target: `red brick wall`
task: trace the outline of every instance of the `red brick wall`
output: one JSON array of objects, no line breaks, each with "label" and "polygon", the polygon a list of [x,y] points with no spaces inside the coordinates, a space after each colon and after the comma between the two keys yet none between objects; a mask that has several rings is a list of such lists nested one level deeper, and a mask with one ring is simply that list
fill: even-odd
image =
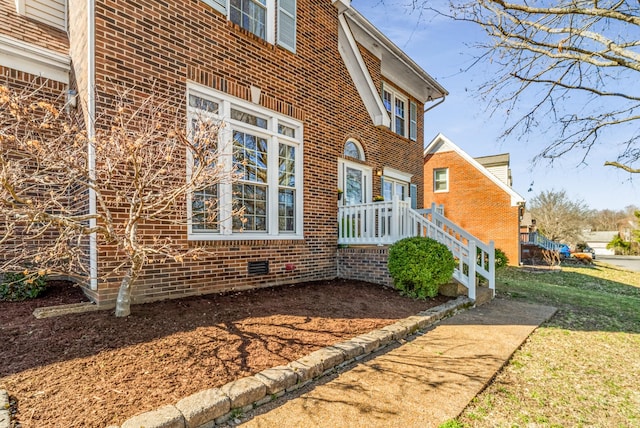
[{"label": "red brick wall", "polygon": [[388,246],[379,247],[353,247],[339,248],[337,253],[338,265],[338,278],[359,280],[392,287],[393,281],[388,270]]},{"label": "red brick wall", "polygon": [[[367,155],[366,163],[377,170],[389,166],[415,174],[412,182],[422,183],[422,120],[419,116],[419,142],[412,142],[388,131],[374,127],[338,52],[337,41],[337,11],[328,0],[298,0],[297,50],[295,54],[266,42],[233,25],[224,17],[200,1],[130,2],[106,0],[96,2],[96,84],[99,89],[99,108],[106,108],[112,82],[148,90],[152,87],[177,95],[186,93],[186,82],[190,80],[243,99],[249,99],[249,86],[262,88],[262,105],[302,121],[304,125],[304,240],[210,241],[212,255],[196,262],[149,264],[134,293],[135,301],[331,278],[336,277],[337,215],[336,197],[337,177],[337,162],[347,138],[354,137],[360,141]],[[101,283],[93,298],[104,303],[115,300],[119,277]],[[116,264],[119,258],[110,247],[99,248],[99,270],[103,274]],[[252,276],[247,274],[247,261],[270,261],[270,274]],[[373,55],[362,51],[375,83],[380,88],[380,65]],[[154,233],[175,235],[185,246],[196,245],[186,240],[186,229],[161,229],[156,224]],[[374,177],[374,192],[379,193],[379,183]]]},{"label": "red brick wall", "polygon": [[[427,208],[433,202],[439,205],[444,203],[445,216],[484,242],[494,241],[496,247],[504,251],[508,255],[510,265],[519,265],[519,206],[511,206],[511,198],[507,193],[455,152],[454,151],[427,155],[424,160],[425,194],[424,203]],[[434,169],[449,167],[449,192],[433,192],[434,187],[433,182]]]}]

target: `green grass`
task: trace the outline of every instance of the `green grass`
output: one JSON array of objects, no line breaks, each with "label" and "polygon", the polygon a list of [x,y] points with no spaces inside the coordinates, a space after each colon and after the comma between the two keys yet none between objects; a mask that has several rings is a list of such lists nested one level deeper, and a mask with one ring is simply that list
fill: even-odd
[{"label": "green grass", "polygon": [[487,388],[475,398],[455,422],[458,427],[640,427],[640,393],[638,387],[640,376],[640,274],[598,263],[592,267],[564,267],[560,270],[533,271],[522,268],[507,268],[499,270],[497,276],[497,297],[528,301],[558,307],[558,312],[554,317],[534,332]]}]

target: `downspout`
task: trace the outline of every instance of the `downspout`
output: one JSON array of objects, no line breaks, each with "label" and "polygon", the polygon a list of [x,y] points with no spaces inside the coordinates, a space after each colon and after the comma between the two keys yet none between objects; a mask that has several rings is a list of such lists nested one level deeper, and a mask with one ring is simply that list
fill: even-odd
[{"label": "downspout", "polygon": [[[96,157],[94,141],[95,135],[95,119],[96,115],[95,94],[95,4],[94,0],[87,0],[87,75],[87,86],[88,90],[87,99],[87,109],[88,159],[89,175],[91,180],[95,179]],[[94,232],[89,237],[90,277],[90,286],[91,290],[97,290],[98,286],[97,245],[97,238]],[[89,190],[89,214],[93,215],[97,213],[96,193],[91,187]],[[95,228],[97,224],[96,218],[91,218],[89,222],[89,228]]]}]

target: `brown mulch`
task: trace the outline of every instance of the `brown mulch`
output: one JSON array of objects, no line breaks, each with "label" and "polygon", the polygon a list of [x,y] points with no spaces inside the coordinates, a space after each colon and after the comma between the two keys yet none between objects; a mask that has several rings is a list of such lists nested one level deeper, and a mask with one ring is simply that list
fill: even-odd
[{"label": "brown mulch", "polygon": [[128,318],[116,318],[111,311],[101,311],[37,320],[31,314],[36,307],[87,301],[80,289],[64,282],[55,282],[43,297],[33,301],[16,303],[0,302],[0,389],[6,389],[17,404],[15,417],[23,427],[95,427],[121,423],[133,415],[175,402],[200,390],[220,386],[232,380],[292,361],[320,348],[393,323],[397,320],[450,300],[445,297],[424,301],[415,301],[401,296],[392,289],[356,281],[334,280],[242,292],[193,297],[134,306]]}]

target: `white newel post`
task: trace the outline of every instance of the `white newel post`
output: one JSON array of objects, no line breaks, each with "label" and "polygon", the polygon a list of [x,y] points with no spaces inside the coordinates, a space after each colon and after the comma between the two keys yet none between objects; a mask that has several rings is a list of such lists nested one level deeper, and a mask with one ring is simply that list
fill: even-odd
[{"label": "white newel post", "polygon": [[392,199],[391,223],[391,242],[396,242],[399,237],[399,223],[400,219],[399,200],[399,195],[394,195]]},{"label": "white newel post", "polygon": [[489,241],[489,264],[488,269],[490,278],[489,279],[489,287],[492,291],[492,296],[495,296],[495,285],[496,287],[495,280],[495,246],[494,241]]},{"label": "white newel post", "polygon": [[476,301],[476,250],[476,244],[474,240],[470,240],[468,246],[468,253],[469,257],[468,262],[469,269],[468,270],[468,297],[472,300]]}]

